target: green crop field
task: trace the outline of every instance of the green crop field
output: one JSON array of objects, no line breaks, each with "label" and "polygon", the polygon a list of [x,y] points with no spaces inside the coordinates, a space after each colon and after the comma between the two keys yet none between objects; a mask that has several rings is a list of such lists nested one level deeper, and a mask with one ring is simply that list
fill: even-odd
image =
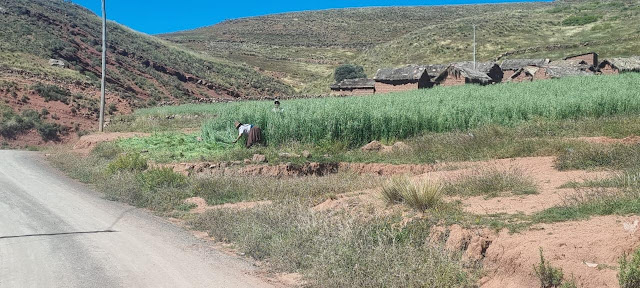
[{"label": "green crop field", "polygon": [[455,87],[438,87],[433,89],[359,97],[306,99],[283,101],[283,113],[271,112],[272,104],[268,101],[257,101],[204,105],[188,105],[137,110],[137,115],[209,114],[217,115],[202,126],[202,136],[205,141],[224,143],[232,139],[236,132],[233,128],[234,120],[257,125],[263,129],[266,140],[271,146],[293,142],[303,143],[340,142],[352,147],[364,144],[372,140],[390,140],[403,139],[426,132],[439,132],[468,129],[488,124],[512,126],[527,120],[538,118],[556,120],[640,113],[640,92],[636,89],[640,81],[640,74],[624,74],[612,76],[579,77],[524,83],[503,84],[484,87],[470,85]]}]

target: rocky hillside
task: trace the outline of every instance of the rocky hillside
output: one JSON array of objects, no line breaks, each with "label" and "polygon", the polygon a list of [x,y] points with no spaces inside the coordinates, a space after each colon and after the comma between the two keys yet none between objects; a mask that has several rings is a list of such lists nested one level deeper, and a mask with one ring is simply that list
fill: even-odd
[{"label": "rocky hillside", "polygon": [[[88,130],[97,126],[94,122],[97,117],[101,60],[101,22],[99,17],[92,12],[68,1],[54,0],[0,0],[0,86],[0,113],[0,129],[3,131],[25,119],[13,117],[27,110],[40,112],[40,123],[59,123],[61,132]],[[107,78],[108,104],[110,113],[127,112],[134,108],[152,106],[162,103],[180,103],[218,99],[243,99],[279,95],[288,95],[292,93],[291,87],[271,77],[258,72],[252,67],[190,51],[155,37],[136,32],[111,21],[108,25],[108,69]],[[0,140],[12,142],[37,130],[37,124],[22,126],[19,133],[0,133]],[[61,66],[51,66],[50,59],[61,60]],[[49,113],[41,113],[44,108]]]},{"label": "rocky hillside", "polygon": [[337,65],[348,62],[363,65],[369,74],[373,74],[379,67],[409,64],[435,64],[472,59],[472,24],[477,24],[478,54],[479,60],[491,60],[502,56],[513,57],[540,57],[559,58],[567,54],[596,50],[604,57],[640,54],[640,3],[634,0],[605,0],[599,1],[577,0],[560,0],[552,2],[476,5],[407,7],[344,9],[281,14],[232,20],[200,29],[159,36],[193,49],[206,52],[210,55],[241,62],[254,66],[292,85],[301,91],[312,93],[326,93],[332,80],[331,74]]}]

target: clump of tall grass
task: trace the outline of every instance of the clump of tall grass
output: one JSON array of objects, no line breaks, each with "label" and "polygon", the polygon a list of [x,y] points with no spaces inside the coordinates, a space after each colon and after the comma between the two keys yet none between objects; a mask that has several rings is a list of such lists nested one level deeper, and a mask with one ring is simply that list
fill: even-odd
[{"label": "clump of tall grass", "polygon": [[387,203],[394,204],[402,203],[414,209],[422,211],[436,207],[442,203],[442,186],[436,183],[427,181],[416,183],[411,182],[407,177],[394,177],[384,185],[383,185],[381,194],[383,198]]},{"label": "clump of tall grass", "polygon": [[536,275],[540,281],[540,288],[575,288],[576,284],[574,278],[568,281],[564,279],[564,274],[561,268],[554,267],[544,258],[543,254],[543,250],[544,249],[540,248],[540,263],[534,266],[534,271]]},{"label": "clump of tall grass", "polygon": [[627,255],[624,255],[619,261],[620,266],[619,270],[618,275],[619,284],[621,288],[625,288],[640,287],[640,249],[638,249],[631,255],[631,259],[627,259]]}]

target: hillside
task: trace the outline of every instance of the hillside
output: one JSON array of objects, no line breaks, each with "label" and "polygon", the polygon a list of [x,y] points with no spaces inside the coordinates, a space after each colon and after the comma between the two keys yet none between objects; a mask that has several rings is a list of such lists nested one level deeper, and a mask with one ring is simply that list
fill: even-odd
[{"label": "hillside", "polygon": [[478,25],[478,60],[491,60],[507,53],[511,58],[528,57],[540,57],[559,58],[567,54],[596,50],[604,57],[640,54],[640,42],[637,36],[640,30],[640,6],[637,1],[624,0],[608,1],[586,1],[579,0],[541,3],[373,8],[344,9],[281,14],[232,20],[208,27],[159,36],[213,56],[242,62],[260,69],[306,93],[327,93],[333,69],[341,63],[356,63],[364,66],[368,74],[373,74],[378,68],[415,63],[431,64],[470,60],[472,56],[472,23]]},{"label": "hillside", "polygon": [[[50,0],[0,0],[0,84],[0,96],[3,100],[2,106],[7,106],[19,114],[26,110],[40,111],[45,108],[53,118],[47,120],[64,126],[63,130],[76,126],[77,131],[95,128],[94,122],[97,118],[101,59],[101,20],[93,12],[67,1]],[[292,94],[292,88],[273,78],[256,72],[254,68],[207,56],[181,48],[155,37],[136,32],[116,23],[108,22],[108,58],[107,87],[110,112],[127,112],[134,108],[152,106],[161,103],[184,103],[206,99],[225,99],[248,98]],[[54,90],[53,86],[60,88],[60,97],[56,96],[52,100],[47,91],[34,89],[36,83],[41,83]],[[49,65],[49,59],[59,59],[65,61],[65,67],[54,67]],[[0,116],[3,125],[14,116]],[[8,138],[21,138],[23,132],[11,137],[3,137],[4,140],[17,140]]]}]

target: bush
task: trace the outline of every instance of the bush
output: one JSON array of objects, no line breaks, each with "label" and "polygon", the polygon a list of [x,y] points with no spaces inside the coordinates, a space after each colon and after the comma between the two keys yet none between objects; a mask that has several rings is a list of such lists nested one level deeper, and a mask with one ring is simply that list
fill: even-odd
[{"label": "bush", "polygon": [[40,135],[44,141],[60,141],[59,134],[62,130],[62,128],[59,124],[55,123],[43,123],[39,125],[38,124],[37,130]]},{"label": "bush", "polygon": [[147,170],[148,166],[147,160],[142,157],[139,153],[132,153],[128,154],[120,155],[117,159],[107,165],[107,171],[110,175],[120,171],[127,171],[131,172],[142,171]]},{"label": "bush", "polygon": [[350,64],[343,64],[335,69],[334,76],[334,78],[336,82],[340,82],[345,79],[347,79],[366,78],[367,76],[364,71],[364,69],[362,66]]},{"label": "bush", "polygon": [[620,266],[618,275],[619,283],[621,288],[633,288],[640,287],[640,249],[637,249],[633,254],[630,260],[627,259],[627,255],[625,255],[621,258],[619,262]]},{"label": "bush", "polygon": [[68,99],[71,94],[69,90],[53,85],[46,85],[41,83],[37,83],[31,88],[44,98],[45,102],[52,101],[59,101],[65,104],[68,104]]}]

